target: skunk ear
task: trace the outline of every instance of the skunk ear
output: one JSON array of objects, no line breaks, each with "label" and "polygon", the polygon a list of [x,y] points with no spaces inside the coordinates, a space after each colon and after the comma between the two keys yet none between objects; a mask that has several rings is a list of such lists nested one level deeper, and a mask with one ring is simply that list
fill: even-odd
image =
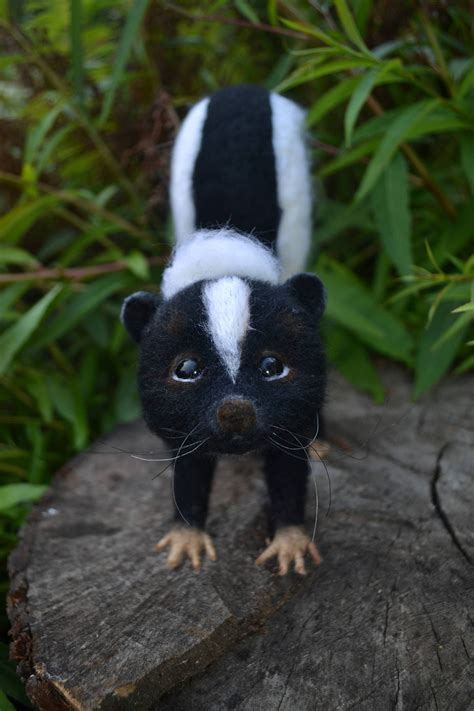
[{"label": "skunk ear", "polygon": [[290,278],[285,285],[296,297],[303,307],[305,307],[316,319],[320,319],[324,311],[326,300],[326,295],[324,287],[320,279],[315,275],[307,273],[301,273]]},{"label": "skunk ear", "polygon": [[140,342],[143,330],[152,317],[162,300],[159,294],[141,291],[133,294],[124,300],[121,311],[121,320],[132,339],[138,343]]}]

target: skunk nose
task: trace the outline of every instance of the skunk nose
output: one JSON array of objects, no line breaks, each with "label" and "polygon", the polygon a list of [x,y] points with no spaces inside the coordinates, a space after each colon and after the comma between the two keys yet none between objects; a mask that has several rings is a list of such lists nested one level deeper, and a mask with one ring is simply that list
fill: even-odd
[{"label": "skunk nose", "polygon": [[256,426],[256,412],[254,406],[251,401],[241,398],[233,398],[222,401],[217,410],[217,420],[220,427],[224,432],[231,433],[242,434],[247,433]]}]

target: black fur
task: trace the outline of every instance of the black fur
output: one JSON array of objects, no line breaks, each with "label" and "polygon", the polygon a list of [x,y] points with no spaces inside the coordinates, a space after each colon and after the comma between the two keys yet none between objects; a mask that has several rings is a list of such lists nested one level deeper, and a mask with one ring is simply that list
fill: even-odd
[{"label": "black fur", "polygon": [[137,292],[125,300],[122,310],[122,320],[130,335],[139,344],[143,330],[154,314],[157,308],[161,302],[161,298],[158,294],[146,292]]},{"label": "black fur", "polygon": [[[139,372],[139,385],[145,420],[152,431],[167,440],[177,453],[175,434],[170,435],[169,428],[183,433],[180,443],[185,441],[184,456],[176,462],[176,501],[186,520],[195,525],[203,525],[207,510],[207,501],[210,484],[209,457],[224,453],[241,453],[254,449],[268,450],[266,472],[272,507],[272,519],[277,523],[301,523],[304,500],[304,488],[302,481],[308,470],[307,464],[277,451],[270,441],[279,432],[288,446],[299,446],[290,436],[273,427],[290,429],[309,442],[316,433],[318,417],[323,405],[325,388],[325,361],[316,321],[323,308],[322,293],[312,312],[305,296],[294,289],[294,279],[276,287],[259,282],[251,282],[251,328],[244,342],[240,368],[235,384],[231,382],[204,328],[205,313],[201,296],[203,281],[179,292],[171,301],[161,302],[141,334],[141,352]],[[222,402],[237,396],[252,401],[256,411],[256,423],[250,430],[230,432],[219,423],[218,410]],[[261,378],[257,365],[265,353],[274,353],[291,366],[293,375],[287,380],[268,382]],[[198,358],[205,368],[202,378],[193,384],[172,382],[173,365],[182,357],[191,356]],[[196,454],[187,454],[192,445],[204,441]],[[286,478],[284,486],[281,479],[284,471]],[[188,482],[193,475],[193,486]]]},{"label": "black fur", "polygon": [[275,161],[272,145],[272,129],[269,93],[258,86],[233,86],[218,92],[211,97],[203,130],[201,146],[195,165],[193,179],[197,228],[214,228],[227,225],[247,234],[252,234],[268,245],[275,241],[280,217],[280,211],[277,201]]},{"label": "black fur", "polygon": [[[265,455],[265,475],[269,490],[273,526],[301,524],[304,518],[305,491],[308,468],[303,451],[296,451],[297,458],[279,450],[271,440],[276,440],[283,446],[297,447],[298,443],[284,429],[295,432],[306,445],[315,436],[325,397],[326,379],[325,357],[319,335],[319,322],[325,306],[324,287],[315,275],[299,274],[278,286],[250,280],[250,327],[243,342],[239,371],[233,384],[206,330],[206,315],[202,294],[205,282],[199,282],[181,290],[169,300],[141,292],[128,299],[124,305],[122,320],[133,339],[140,343],[139,387],[145,421],[150,429],[168,442],[175,454],[183,455],[176,461],[174,488],[177,520],[183,517],[191,525],[204,527],[216,456],[222,453],[242,453],[253,449],[263,450]],[[219,92],[211,99],[193,177],[197,227],[229,225],[251,234],[273,247],[280,216],[278,206],[269,94],[257,87],[235,87]],[[270,353],[290,367],[289,375],[282,380],[266,381],[257,368],[262,358]],[[196,359],[202,368],[202,376],[193,383],[178,382],[172,377],[177,364],[186,357]],[[232,402],[240,403],[233,414]]]}]

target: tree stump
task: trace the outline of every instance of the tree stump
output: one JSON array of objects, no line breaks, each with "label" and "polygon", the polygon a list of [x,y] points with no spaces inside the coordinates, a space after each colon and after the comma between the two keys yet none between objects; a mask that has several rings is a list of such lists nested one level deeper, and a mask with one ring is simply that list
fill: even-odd
[{"label": "tree stump", "polygon": [[[162,449],[141,423],[121,427],[64,468],[23,529],[21,543],[10,559],[11,586],[9,612],[12,625],[12,653],[32,701],[38,709],[124,709],[218,711],[225,709],[279,711],[419,709],[462,711],[474,708],[472,607],[474,542],[473,511],[474,378],[465,375],[446,382],[417,404],[411,403],[408,377],[394,366],[385,366],[382,375],[388,390],[387,404],[377,406],[333,374],[329,388],[328,433],[334,444],[327,465],[333,489],[329,514],[326,476],[320,462],[313,463],[319,491],[318,543],[324,562],[306,577],[277,577],[273,568],[259,569],[253,563],[266,542],[265,487],[254,458],[224,459],[216,476],[208,525],[218,551],[218,562],[206,561],[199,576],[187,565],[172,573],[153,546],[167,529],[171,514],[169,472],[154,478],[162,465],[133,459],[113,447],[140,453]],[[307,526],[311,531],[315,508],[310,489]]]}]

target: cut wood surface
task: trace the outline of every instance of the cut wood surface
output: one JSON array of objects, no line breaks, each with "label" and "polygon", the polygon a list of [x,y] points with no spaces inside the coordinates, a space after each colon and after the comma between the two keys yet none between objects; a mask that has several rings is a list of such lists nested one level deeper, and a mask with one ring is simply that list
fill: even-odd
[{"label": "cut wood surface", "polygon": [[[139,461],[114,448],[163,457],[161,444],[139,423],[122,426],[63,468],[23,529],[21,542],[10,560],[11,585],[9,611],[12,627],[12,652],[34,705],[41,709],[123,709],[217,711],[228,709],[278,711],[421,709],[460,711],[474,709],[473,657],[474,465],[474,380],[471,375],[450,379],[416,404],[411,403],[408,377],[396,367],[386,366],[381,373],[388,391],[387,402],[378,407],[335,375],[331,375],[326,428],[333,445],[327,464],[333,494],[329,514],[327,476],[319,461],[313,464],[319,492],[318,543],[324,562],[305,577],[278,578],[273,567],[257,568],[254,561],[266,544],[265,485],[254,457],[222,460],[216,476],[208,527],[218,550],[218,562],[206,561],[198,576],[188,564],[172,573],[154,547],[171,521],[170,471],[155,479],[163,464]],[[311,532],[315,509],[313,488],[310,480],[307,525]]]}]

